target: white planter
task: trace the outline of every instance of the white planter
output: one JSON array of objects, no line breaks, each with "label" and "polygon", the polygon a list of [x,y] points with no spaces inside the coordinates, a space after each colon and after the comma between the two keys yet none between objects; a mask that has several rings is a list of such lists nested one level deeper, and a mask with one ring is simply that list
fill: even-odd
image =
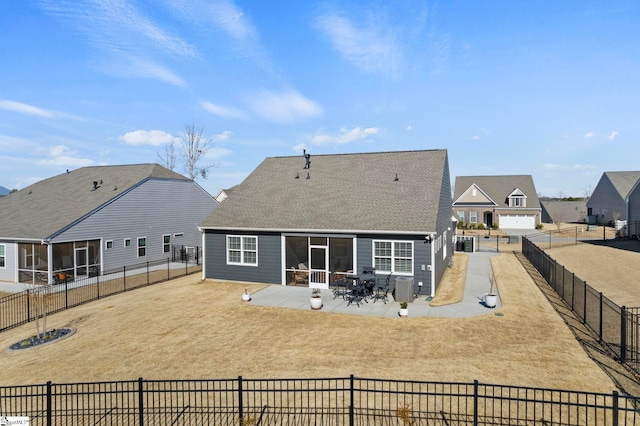
[{"label": "white planter", "polygon": [[408,317],[408,308],[404,308],[404,309],[401,308],[399,312],[400,317],[404,318]]},{"label": "white planter", "polygon": [[242,296],[242,301],[244,302],[248,302],[252,299],[251,298],[250,294],[246,293],[243,293]]},{"label": "white planter", "polygon": [[317,310],[321,309],[323,305],[322,298],[320,297],[311,297],[310,299],[310,303],[311,309],[316,310]]},{"label": "white planter", "polygon": [[486,294],[484,299],[485,303],[485,307],[486,306],[490,308],[494,308],[497,304],[498,299],[498,295],[496,294]]}]

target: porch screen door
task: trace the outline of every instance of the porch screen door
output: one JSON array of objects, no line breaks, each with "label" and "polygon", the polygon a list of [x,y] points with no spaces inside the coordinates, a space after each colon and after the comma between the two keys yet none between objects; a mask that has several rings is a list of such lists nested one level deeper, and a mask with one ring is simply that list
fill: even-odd
[{"label": "porch screen door", "polygon": [[328,250],[327,246],[312,246],[310,248],[310,254],[309,287],[312,288],[328,289],[329,285],[328,278],[329,276],[327,268],[328,262]]},{"label": "porch screen door", "polygon": [[86,247],[81,248],[75,248],[75,269],[76,267],[75,276],[78,277],[87,276],[88,272],[88,251]]}]

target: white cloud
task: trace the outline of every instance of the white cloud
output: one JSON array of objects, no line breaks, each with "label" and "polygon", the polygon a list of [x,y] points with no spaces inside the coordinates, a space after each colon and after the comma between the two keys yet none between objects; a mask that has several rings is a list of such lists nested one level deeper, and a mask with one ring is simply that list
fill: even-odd
[{"label": "white cloud", "polygon": [[586,138],[591,138],[595,136],[595,133],[593,132],[588,132],[583,136]]},{"label": "white cloud", "polygon": [[232,132],[230,131],[223,131],[222,133],[215,135],[211,138],[215,141],[224,141],[229,139],[232,134]]},{"label": "white cloud", "polygon": [[406,126],[406,130],[409,131],[413,130],[412,129],[412,127],[413,126],[410,125]]},{"label": "white cloud", "polygon": [[471,140],[478,140],[481,138],[477,135],[475,135],[471,137]]},{"label": "white cloud", "polygon": [[585,171],[594,170],[595,166],[583,164],[564,164],[550,163],[546,163],[542,165],[542,169],[549,171]]},{"label": "white cloud", "polygon": [[350,19],[334,14],[326,14],[321,16],[316,20],[316,24],[320,31],[327,37],[334,48],[347,60],[367,73],[380,73],[393,76],[397,73],[402,54],[402,50],[397,41],[397,36],[391,28],[383,27],[373,23],[357,26]]},{"label": "white cloud", "polygon": [[379,132],[379,128],[373,127],[366,128],[360,127],[356,127],[352,129],[341,128],[340,131],[333,135],[321,134],[314,136],[311,142],[315,145],[338,144],[345,144],[366,138]]},{"label": "white cloud", "polygon": [[173,136],[163,131],[157,130],[137,130],[126,133],[118,138],[126,143],[132,145],[147,145],[158,146],[169,143],[175,139]]},{"label": "white cloud", "polygon": [[238,118],[242,119],[246,118],[246,114],[239,110],[231,107],[226,107],[219,105],[206,101],[200,102],[200,106],[207,111],[217,116],[224,118]]},{"label": "white cloud", "polygon": [[0,100],[0,109],[2,109],[27,115],[33,115],[48,118],[54,118],[55,113],[44,109],[27,104],[22,103],[8,100]]},{"label": "white cloud", "polygon": [[619,135],[619,132],[618,132],[614,130],[614,131],[611,132],[610,136],[608,136],[608,139],[612,141]]},{"label": "white cloud", "polygon": [[264,90],[247,100],[250,106],[256,114],[270,121],[282,123],[292,122],[301,119],[319,116],[323,112],[319,104],[308,99],[295,90],[277,93]]},{"label": "white cloud", "polygon": [[37,161],[39,165],[56,166],[83,167],[92,165],[94,162],[90,159],[80,157],[78,152],[70,150],[66,145],[57,145],[48,149],[49,159]]}]

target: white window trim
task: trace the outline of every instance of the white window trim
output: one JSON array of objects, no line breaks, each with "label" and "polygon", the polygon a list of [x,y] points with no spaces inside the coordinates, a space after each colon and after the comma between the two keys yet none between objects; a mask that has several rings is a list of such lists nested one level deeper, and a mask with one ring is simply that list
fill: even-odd
[{"label": "white window trim", "polygon": [[[378,242],[391,243],[391,271],[380,270],[376,268],[376,272],[405,276],[413,276],[415,268],[415,258],[414,241],[408,240],[386,240],[378,239],[372,241],[372,265],[376,266],[375,257],[376,259],[375,250],[375,244]],[[406,243],[410,244],[411,248],[411,272],[400,272],[395,270],[395,258],[394,254],[395,250],[395,243]]]},{"label": "white window trim", "polygon": [[[114,246],[113,245],[113,240],[108,240],[106,241],[105,242],[105,250],[112,250]],[[109,244],[111,245],[109,248]]]},{"label": "white window trim", "polygon": [[[162,236],[162,252],[163,254],[170,253],[171,251],[171,240],[172,242],[171,234],[165,234],[163,235]],[[165,241],[165,237],[169,237],[169,243],[166,243]],[[168,250],[166,252],[165,250],[165,246],[168,246]]]},{"label": "white window trim", "polygon": [[[136,252],[138,258],[145,257],[146,257],[148,246],[147,241],[148,243],[147,237],[145,236],[143,237],[137,237]],[[145,251],[145,253],[142,257],[140,254],[140,250],[141,246],[140,245],[140,240],[143,239],[145,240],[145,245],[143,246]]]},{"label": "white window trim", "polygon": [[3,248],[2,253],[3,253],[0,257],[1,258],[4,260],[0,266],[0,269],[5,269],[6,267],[7,262],[6,261],[6,245],[4,244],[0,244],[0,248],[1,246]]},{"label": "white window trim", "polygon": [[[473,210],[469,211],[469,223],[478,223],[478,214],[477,210]],[[471,214],[474,213],[473,215]]]},{"label": "white window trim", "polygon": [[[234,235],[230,234],[226,236],[226,247],[225,251],[226,263],[227,265],[246,266],[251,266],[258,267],[258,237],[255,235]],[[230,250],[229,245],[229,239],[233,237],[240,238],[240,249],[239,249],[241,256],[240,256],[242,260],[239,262],[233,262],[229,260],[229,254]],[[250,238],[255,240],[255,250],[244,250],[244,240]],[[245,262],[245,252],[255,252],[255,263]],[[234,249],[235,252],[239,250]]]},{"label": "white window trim", "polygon": [[[125,238],[123,241],[123,247],[127,248],[130,247],[131,247],[131,238]],[[127,246],[127,241],[130,244],[128,245]]]}]

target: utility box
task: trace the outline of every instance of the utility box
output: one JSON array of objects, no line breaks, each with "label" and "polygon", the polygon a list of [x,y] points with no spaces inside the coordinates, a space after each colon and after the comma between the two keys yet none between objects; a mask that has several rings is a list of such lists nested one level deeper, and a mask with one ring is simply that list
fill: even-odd
[{"label": "utility box", "polygon": [[464,252],[473,252],[473,240],[471,239],[466,239],[464,242]]},{"label": "utility box", "polygon": [[510,244],[515,243],[517,244],[519,241],[519,236],[515,235],[510,235],[509,238],[509,242]]},{"label": "utility box", "polygon": [[409,277],[396,277],[395,289],[395,293],[394,298],[396,302],[405,302],[409,303],[413,302],[413,278]]}]

